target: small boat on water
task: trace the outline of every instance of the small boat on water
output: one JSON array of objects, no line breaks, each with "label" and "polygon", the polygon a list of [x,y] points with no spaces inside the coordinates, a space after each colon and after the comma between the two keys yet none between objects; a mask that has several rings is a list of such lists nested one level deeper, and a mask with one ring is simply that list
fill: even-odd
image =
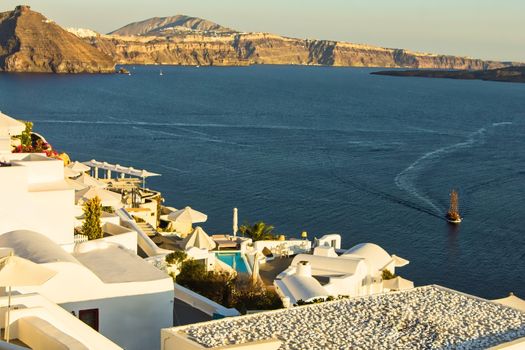
[{"label": "small boat on water", "polygon": [[456,190],[452,190],[451,194],[450,195],[450,207],[446,215],[446,218],[449,223],[458,224],[462,222],[462,219],[459,213],[458,204],[458,194]]},{"label": "small boat on water", "polygon": [[160,74],[158,75],[162,76],[163,74],[162,70],[160,70]]}]

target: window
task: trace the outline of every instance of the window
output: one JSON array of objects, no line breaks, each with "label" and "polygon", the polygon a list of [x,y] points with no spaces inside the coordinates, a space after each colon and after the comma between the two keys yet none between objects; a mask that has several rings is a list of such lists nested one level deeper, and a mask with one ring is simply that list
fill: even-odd
[{"label": "window", "polygon": [[87,309],[85,310],[80,310],[79,313],[79,319],[97,331],[99,330],[99,309]]}]

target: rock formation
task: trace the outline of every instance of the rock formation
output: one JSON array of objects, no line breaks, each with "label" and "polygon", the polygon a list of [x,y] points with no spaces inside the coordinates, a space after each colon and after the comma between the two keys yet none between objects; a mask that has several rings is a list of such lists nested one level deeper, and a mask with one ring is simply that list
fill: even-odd
[{"label": "rock formation", "polygon": [[103,73],[114,72],[114,63],[112,57],[108,56],[74,35],[65,30],[39,13],[30,10],[29,6],[19,6],[13,11],[0,13],[0,71],[19,72],[85,73]]},{"label": "rock formation", "polygon": [[174,33],[197,32],[202,32],[210,34],[217,33],[231,33],[235,32],[234,30],[221,26],[213,22],[199,18],[182,15],[175,15],[177,16],[165,17],[155,17],[143,21],[131,23],[110,33],[110,35],[131,36],[166,36],[173,35]]},{"label": "rock formation", "polygon": [[26,6],[19,6],[13,11],[0,13],[0,71],[25,72],[85,73],[99,73],[114,72],[114,64],[219,65],[224,66],[260,64],[284,64],[371,67],[485,70],[511,66],[508,62],[485,61],[471,58],[411,52],[411,51],[325,40],[311,40],[290,38],[266,33],[241,33],[203,19],[179,15],[171,17],[155,18],[130,24],[107,35],[102,35],[86,29],[69,29],[69,32]]},{"label": "rock formation", "polygon": [[392,49],[334,41],[294,39],[266,33],[238,33],[230,35],[211,36],[192,34],[179,35],[170,37],[126,36],[113,36],[109,35],[85,39],[91,44],[112,57],[120,64],[161,64],[184,65],[216,65],[220,66],[262,64],[320,65],[337,66],[369,67],[455,69],[480,70],[511,66],[509,62],[486,61],[463,57],[418,53],[400,49]]},{"label": "rock formation", "polygon": [[371,74],[382,75],[413,77],[444,78],[474,80],[484,80],[506,82],[516,82],[525,83],[525,67],[521,66],[510,67],[486,70],[462,71],[425,70],[391,71],[384,71],[374,72]]}]

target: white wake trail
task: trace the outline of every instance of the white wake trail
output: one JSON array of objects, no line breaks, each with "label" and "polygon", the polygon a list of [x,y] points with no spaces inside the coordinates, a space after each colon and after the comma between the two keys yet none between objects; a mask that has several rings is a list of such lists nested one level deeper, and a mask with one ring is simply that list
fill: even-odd
[{"label": "white wake trail", "polygon": [[420,193],[415,186],[415,182],[421,173],[426,167],[445,155],[452,153],[460,149],[463,149],[471,147],[475,144],[484,141],[485,128],[481,128],[469,135],[466,141],[443,147],[425,154],[419,158],[395,177],[395,182],[398,187],[425,203],[431,208],[438,213],[442,213],[442,210],[429,198]]}]

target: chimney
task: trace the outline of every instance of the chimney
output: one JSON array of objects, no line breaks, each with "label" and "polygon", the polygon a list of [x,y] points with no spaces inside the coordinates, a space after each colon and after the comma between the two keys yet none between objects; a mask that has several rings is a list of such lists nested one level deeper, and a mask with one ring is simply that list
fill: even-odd
[{"label": "chimney", "polygon": [[307,261],[301,261],[297,264],[296,275],[302,276],[309,277],[313,276],[312,275],[311,264]]}]

